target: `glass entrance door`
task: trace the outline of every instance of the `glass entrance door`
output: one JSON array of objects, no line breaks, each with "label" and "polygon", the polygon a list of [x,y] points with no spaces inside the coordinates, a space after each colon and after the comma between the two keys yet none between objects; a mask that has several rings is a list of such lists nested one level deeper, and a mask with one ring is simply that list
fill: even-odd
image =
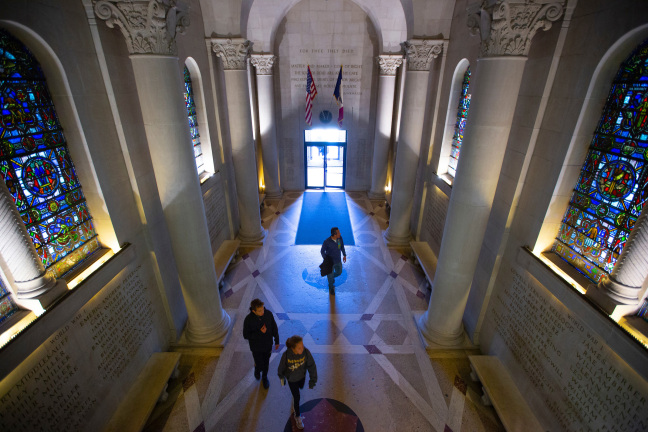
[{"label": "glass entrance door", "polygon": [[324,154],[325,146],[308,145],[306,148],[306,188],[323,188],[325,185],[325,161]]},{"label": "glass entrance door", "polygon": [[340,145],[327,145],[326,148],[325,171],[325,183],[326,187],[344,188],[344,165],[345,147]]},{"label": "glass entrance door", "polygon": [[304,150],[305,162],[305,185],[307,189],[312,188],[344,188],[345,184],[346,150],[346,131],[334,129],[305,130],[305,146]]}]

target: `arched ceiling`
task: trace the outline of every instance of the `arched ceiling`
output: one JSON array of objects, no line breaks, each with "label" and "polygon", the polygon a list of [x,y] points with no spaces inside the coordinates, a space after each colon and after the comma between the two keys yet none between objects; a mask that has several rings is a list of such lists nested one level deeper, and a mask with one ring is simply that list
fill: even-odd
[{"label": "arched ceiling", "polygon": [[[243,0],[241,7],[241,32],[242,36],[253,42],[255,52],[272,52],[274,47],[274,41],[277,28],[289,10],[302,0]],[[408,36],[408,23],[413,22],[413,17],[406,17],[406,11],[411,15],[411,0],[403,0],[409,6],[404,8],[400,0],[350,0],[362,9],[368,15],[374,26],[379,39],[380,48],[382,53],[400,52],[400,43],[406,40]]]}]

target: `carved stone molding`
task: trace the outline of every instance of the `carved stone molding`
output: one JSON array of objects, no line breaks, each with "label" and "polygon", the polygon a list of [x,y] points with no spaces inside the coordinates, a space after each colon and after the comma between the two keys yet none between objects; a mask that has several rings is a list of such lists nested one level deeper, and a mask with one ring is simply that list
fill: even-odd
[{"label": "carved stone molding", "polygon": [[481,57],[502,56],[524,56],[528,55],[532,39],[538,30],[549,30],[553,23],[562,17],[564,10],[564,0],[555,1],[549,0],[482,0],[480,3],[468,7],[468,25],[472,35],[481,34]]},{"label": "carved stone molding", "polygon": [[421,39],[412,39],[401,44],[405,53],[407,61],[407,69],[415,71],[429,71],[433,59],[438,57],[443,51],[443,40]]},{"label": "carved stone molding", "polygon": [[402,65],[403,59],[402,55],[379,55],[376,60],[380,68],[380,75],[385,75],[392,76],[396,75],[397,68]]},{"label": "carved stone molding", "polygon": [[272,75],[273,71],[273,66],[275,61],[277,57],[271,54],[251,54],[251,61],[252,65],[256,68],[257,75]]},{"label": "carved stone molding", "polygon": [[172,0],[93,0],[95,13],[99,19],[105,20],[109,28],[119,27],[126,40],[128,48],[130,54],[140,54],[177,55],[177,50],[175,39],[177,33],[182,34],[189,25],[188,6],[180,1]]},{"label": "carved stone molding", "polygon": [[245,70],[247,67],[247,58],[252,48],[252,42],[242,38],[235,38],[233,39],[212,39],[212,48],[216,55],[216,56],[221,58],[225,70]]}]

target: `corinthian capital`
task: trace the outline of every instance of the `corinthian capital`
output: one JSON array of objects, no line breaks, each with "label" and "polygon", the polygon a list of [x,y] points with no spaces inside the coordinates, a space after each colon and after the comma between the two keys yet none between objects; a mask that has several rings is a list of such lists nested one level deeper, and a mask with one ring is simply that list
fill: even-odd
[{"label": "corinthian capital", "polygon": [[553,23],[562,17],[564,0],[482,0],[481,4],[475,4],[468,7],[468,25],[473,35],[480,34],[481,38],[481,57],[498,56],[524,56],[528,55],[532,39],[538,30],[549,30]]},{"label": "corinthian capital", "polygon": [[432,60],[440,55],[443,49],[443,40],[421,39],[412,39],[401,44],[405,52],[407,61],[407,66],[408,70],[419,71],[429,71],[431,66]]},{"label": "corinthian capital", "polygon": [[256,68],[257,75],[272,75],[272,69],[275,61],[277,57],[271,54],[251,54],[251,61],[252,65]]},{"label": "corinthian capital", "polygon": [[177,51],[175,39],[177,33],[182,34],[189,24],[188,7],[180,1],[172,0],[93,0],[94,11],[98,18],[104,20],[109,28],[119,27],[126,40],[128,48],[130,54],[143,54],[176,55]]},{"label": "corinthian capital", "polygon": [[252,42],[242,38],[236,38],[234,39],[212,39],[212,48],[216,55],[216,56],[221,58],[225,70],[244,70],[247,66],[247,58],[252,48]]},{"label": "corinthian capital", "polygon": [[403,59],[402,55],[379,55],[376,59],[378,64],[380,68],[380,75],[384,75],[391,76],[396,75],[396,71],[399,66],[402,65]]}]

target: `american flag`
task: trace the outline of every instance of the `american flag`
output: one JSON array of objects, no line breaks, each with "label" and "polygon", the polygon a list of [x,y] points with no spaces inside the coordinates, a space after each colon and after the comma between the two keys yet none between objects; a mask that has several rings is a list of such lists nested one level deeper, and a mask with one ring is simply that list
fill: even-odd
[{"label": "american flag", "polygon": [[310,126],[312,126],[312,103],[317,93],[316,87],[311,73],[309,65],[307,70],[306,91],[307,92],[306,97],[305,122]]}]

